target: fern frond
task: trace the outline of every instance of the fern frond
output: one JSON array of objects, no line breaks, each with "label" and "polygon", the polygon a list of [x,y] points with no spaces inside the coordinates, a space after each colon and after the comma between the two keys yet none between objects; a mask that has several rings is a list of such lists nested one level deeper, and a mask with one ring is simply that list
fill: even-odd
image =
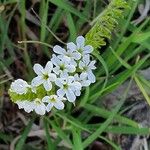
[{"label": "fern frond", "polygon": [[93,46],[95,49],[100,47],[104,45],[106,45],[105,38],[110,39],[111,37],[111,33],[117,25],[118,21],[119,18],[123,17],[123,13],[124,9],[128,7],[128,5],[126,1],[124,0],[112,0],[110,4],[108,6],[104,11],[104,12],[97,17],[95,22],[96,22],[89,32],[87,33],[85,37],[86,39],[86,43]]}]

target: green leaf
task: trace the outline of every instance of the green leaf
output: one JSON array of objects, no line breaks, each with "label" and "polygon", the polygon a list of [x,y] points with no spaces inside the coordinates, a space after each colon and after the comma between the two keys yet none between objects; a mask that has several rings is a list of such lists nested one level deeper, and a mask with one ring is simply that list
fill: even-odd
[{"label": "green leaf", "polygon": [[48,10],[49,6],[48,8],[49,4],[48,6],[49,2],[47,0],[47,2],[44,0],[42,0],[40,6],[40,12],[41,24],[40,39],[41,42],[44,42],[46,36],[46,32],[47,28],[46,30],[45,25],[47,25]]},{"label": "green leaf", "polygon": [[85,93],[82,99],[82,96],[80,102],[79,107],[83,107],[87,102],[89,98],[90,88],[88,86],[85,90]]},{"label": "green leaf", "polygon": [[49,0],[50,2],[63,9],[70,12],[71,13],[72,13],[77,16],[86,21],[88,21],[86,17],[76,9],[73,7],[72,7],[70,3],[63,0]]},{"label": "green leaf", "polygon": [[[93,112],[91,113],[95,116],[96,115],[100,116],[104,118],[108,118],[111,114],[112,112],[96,106],[88,104],[87,104],[83,107],[86,109],[91,112]],[[138,123],[136,123],[136,122],[129,119],[120,115],[116,115],[114,118],[117,122],[121,123],[135,127],[138,127]]]},{"label": "green leaf", "polygon": [[46,134],[46,139],[48,144],[47,148],[51,150],[55,150],[55,148],[49,133],[49,125],[46,119],[44,117],[44,126]]},{"label": "green leaf", "polygon": [[[143,42],[149,39],[150,37],[150,32],[146,32],[144,33],[138,33],[132,40],[132,42],[139,43]],[[137,37],[138,37],[138,38],[137,39]]]},{"label": "green leaf", "polygon": [[57,133],[60,138],[65,141],[71,146],[69,147],[72,147],[72,143],[69,138],[61,128],[56,125],[54,121],[50,121],[48,117],[45,117],[48,122]]},{"label": "green leaf", "polygon": [[67,22],[70,33],[70,41],[75,41],[75,40],[77,36],[76,28],[74,22],[74,21],[71,14],[69,13],[71,12],[66,12]]},{"label": "green leaf", "polygon": [[23,149],[24,144],[29,132],[30,132],[30,131],[35,119],[35,117],[34,115],[32,119],[31,119],[23,132],[23,133],[20,138],[16,146],[16,149],[14,150],[19,150]]},{"label": "green leaf", "polygon": [[135,74],[134,78],[138,86],[146,100],[149,105],[150,105],[150,98],[144,88],[142,83],[140,81],[136,75]]},{"label": "green leaf", "polygon": [[98,128],[97,129],[97,130],[88,137],[83,143],[83,147],[85,148],[97,138],[98,138],[99,135],[103,132],[104,132],[104,131],[112,121],[114,117],[115,117],[117,113],[120,109],[122,105],[123,105],[126,98],[128,92],[130,88],[132,82],[131,81],[133,80],[131,80],[128,87],[127,88],[124,94],[121,99],[117,105],[112,111],[112,113],[104,123]]},{"label": "green leaf", "polygon": [[81,137],[81,131],[80,130],[75,128],[76,127],[72,127],[73,143],[73,150],[83,150],[83,148],[81,139],[82,135]]},{"label": "green leaf", "polygon": [[118,60],[125,68],[130,69],[131,67],[128,63],[123,60],[110,46],[110,49],[114,55]]},{"label": "green leaf", "polygon": [[[129,69],[126,70],[120,73],[113,78],[109,80],[107,85],[105,89],[101,92],[100,90],[99,92],[99,88],[97,89],[93,88],[95,89],[91,92],[91,95],[89,99],[90,103],[93,103],[98,97],[103,96],[113,91],[114,90],[120,85],[137,71],[145,62],[150,56],[150,54],[147,55],[143,58],[136,64]],[[107,90],[107,87],[111,87],[111,84],[114,85],[113,88],[108,88]]]}]

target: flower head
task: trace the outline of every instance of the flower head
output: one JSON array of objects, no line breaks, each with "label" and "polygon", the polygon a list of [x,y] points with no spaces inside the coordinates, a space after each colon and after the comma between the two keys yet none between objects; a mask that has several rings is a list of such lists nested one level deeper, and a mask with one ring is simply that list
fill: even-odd
[{"label": "flower head", "polygon": [[31,101],[26,100],[18,101],[20,100],[16,101],[17,106],[18,104],[19,109],[23,109],[28,113],[29,113],[34,110],[35,110],[36,113],[40,115],[44,115],[46,111],[46,109],[45,104],[40,100],[42,99],[36,98],[35,100]]},{"label": "flower head", "polygon": [[78,36],[76,39],[76,43],[71,42],[67,43],[67,48],[65,49],[57,45],[53,47],[53,51],[57,54],[53,54],[51,60],[47,62],[44,68],[40,64],[36,64],[32,67],[37,76],[33,78],[30,86],[25,80],[19,79],[13,82],[10,87],[9,94],[14,102],[18,105],[19,109],[23,109],[29,113],[33,111],[40,115],[44,115],[45,113],[50,111],[54,107],[59,110],[64,109],[64,105],[63,100],[67,100],[70,102],[75,103],[76,97],[81,95],[81,91],[82,87],[86,87],[95,82],[96,80],[95,76],[92,71],[96,69],[95,64],[96,62],[90,60],[90,54],[93,50],[93,47],[90,45],[86,45],[85,38],[82,36]]},{"label": "flower head", "polygon": [[57,45],[56,46],[55,45],[53,49],[55,53],[59,54],[58,57],[58,58],[63,59],[68,62],[70,62],[76,64],[75,60],[78,60],[82,57],[80,55],[76,50],[74,46],[74,43],[72,42],[68,43],[67,44],[67,50],[64,49]]},{"label": "flower head", "polygon": [[86,87],[90,85],[92,83],[90,82],[92,81],[88,80],[87,75],[86,73],[82,73],[79,75],[80,74],[76,74],[74,75],[75,81],[76,81],[80,83],[81,83],[82,87]]},{"label": "flower head", "polygon": [[43,84],[44,87],[46,91],[50,91],[52,88],[52,83],[50,82],[54,82],[56,80],[56,76],[53,72],[52,74],[53,65],[51,61],[48,61],[44,69],[40,64],[35,64],[33,68],[33,69],[38,76],[33,79],[31,83],[32,85],[37,87],[38,86],[42,84]]},{"label": "flower head", "polygon": [[28,90],[28,89],[30,86],[27,82],[21,79],[18,79],[13,82],[12,83],[10,87],[10,89],[11,91],[16,93],[19,94],[26,94]]},{"label": "flower head", "polygon": [[14,102],[18,105],[19,109],[23,109],[28,113],[29,113],[34,110],[34,103],[27,100],[20,100],[22,101],[17,100],[19,101]]},{"label": "flower head", "polygon": [[90,61],[90,55],[85,55],[81,61],[79,63],[79,67],[82,71],[81,75],[85,76],[82,74],[86,74],[88,79],[91,83],[94,83],[96,81],[95,76],[92,71],[92,70],[96,69],[95,65],[96,61]]},{"label": "flower head", "polygon": [[77,51],[80,56],[80,58],[85,55],[88,54],[89,54],[93,51],[93,47],[90,45],[85,45],[85,38],[82,36],[78,36],[76,39],[76,45],[74,44],[70,45],[70,49],[75,50]]},{"label": "flower head", "polygon": [[34,105],[34,109],[36,113],[40,115],[44,115],[46,111],[46,107],[44,103],[43,103],[41,99],[37,98],[33,101]]},{"label": "flower head", "polygon": [[69,64],[66,60],[65,62],[65,59],[59,59],[54,53],[51,60],[52,62],[55,66],[53,69],[54,72],[58,75],[58,74],[71,73],[75,72],[76,69],[74,65],[70,63]]},{"label": "flower head", "polygon": [[60,78],[55,81],[57,82],[55,82],[58,87],[59,87],[61,88],[57,90],[57,95],[64,97],[62,96],[66,95],[68,101],[70,102],[74,102],[76,98],[76,96],[77,96],[75,91],[77,90],[81,90],[81,84],[79,82],[75,81],[73,76],[68,76],[68,74],[64,74],[66,75],[61,75],[61,76]]}]

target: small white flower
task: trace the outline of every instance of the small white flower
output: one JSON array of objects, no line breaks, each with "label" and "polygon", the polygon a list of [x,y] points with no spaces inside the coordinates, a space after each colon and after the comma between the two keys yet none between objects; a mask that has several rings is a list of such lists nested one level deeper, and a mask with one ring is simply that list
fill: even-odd
[{"label": "small white flower", "polygon": [[55,82],[56,78],[56,76],[53,72],[52,74],[53,65],[51,61],[48,61],[44,69],[40,64],[35,64],[33,68],[35,72],[38,76],[33,79],[31,83],[32,85],[37,87],[38,86],[42,84],[43,84],[44,87],[46,91],[50,91],[52,88],[52,83],[50,82]]},{"label": "small white flower", "polygon": [[18,105],[19,109],[23,109],[28,113],[29,113],[34,110],[34,106],[35,108],[33,101],[29,102],[31,101],[23,100],[19,101],[18,99],[18,101],[14,102]]},{"label": "small white flower", "polygon": [[74,65],[70,64],[63,58],[62,60],[58,58],[54,53],[51,60],[52,62],[55,66],[53,69],[53,70],[57,75],[60,74],[67,73],[71,73],[75,72],[76,69]]},{"label": "small white flower", "polygon": [[27,85],[29,84],[25,81],[21,79],[18,79],[13,82],[12,83],[10,87],[10,89],[11,91],[16,93],[19,94],[26,94],[28,90],[28,89],[30,86],[31,85]]},{"label": "small white flower", "polygon": [[36,99],[32,101],[24,100],[19,101],[19,100],[15,102],[18,106],[20,108],[18,109],[23,109],[28,113],[29,113],[34,110],[35,110],[36,113],[40,115],[44,115],[46,111],[46,107],[45,104],[40,100],[42,99],[37,98]]},{"label": "small white flower", "polygon": [[85,87],[89,86],[91,82],[89,82],[91,81],[87,79],[87,74],[85,73],[81,73],[80,75],[76,74],[74,75],[75,81],[79,81],[77,82],[81,83],[82,86]]},{"label": "small white flower", "polygon": [[55,82],[58,87],[59,87],[61,88],[57,90],[57,94],[58,96],[62,96],[62,98],[65,94],[69,102],[74,102],[76,98],[77,94],[76,96],[77,93],[75,92],[81,90],[81,85],[80,83],[75,81],[73,76],[68,76],[66,73],[65,75],[61,75],[59,79],[55,80],[57,81]]},{"label": "small white flower", "polygon": [[77,51],[80,56],[80,58],[85,55],[88,54],[89,54],[93,51],[93,47],[90,45],[85,45],[85,38],[82,36],[78,36],[76,39],[76,45],[73,43],[72,42],[69,46],[69,49],[72,49],[72,51]]},{"label": "small white flower", "polygon": [[37,98],[34,100],[34,109],[36,113],[40,115],[44,115],[46,112],[46,107],[44,103],[43,103],[41,99]]},{"label": "small white flower", "polygon": [[90,61],[90,56],[89,55],[85,55],[81,61],[79,63],[79,67],[82,71],[81,75],[82,74],[87,74],[88,81],[89,80],[92,82],[90,83],[94,83],[96,80],[95,76],[92,71],[94,69],[96,69],[95,65],[96,61],[94,60],[95,61]]},{"label": "small white flower", "polygon": [[55,53],[59,54],[58,57],[62,59],[64,58],[65,60],[66,61],[76,64],[74,60],[79,60],[81,57],[79,53],[78,53],[74,47],[75,44],[72,42],[68,43],[67,44],[67,50],[64,49],[57,45],[56,46],[55,45],[53,49]]},{"label": "small white flower", "polygon": [[59,110],[65,109],[64,108],[64,103],[61,101],[66,99],[64,97],[60,97],[56,95],[52,95],[50,96],[46,96],[41,100],[44,102],[48,103],[48,105],[46,107],[47,112],[51,111],[52,107],[54,107]]}]

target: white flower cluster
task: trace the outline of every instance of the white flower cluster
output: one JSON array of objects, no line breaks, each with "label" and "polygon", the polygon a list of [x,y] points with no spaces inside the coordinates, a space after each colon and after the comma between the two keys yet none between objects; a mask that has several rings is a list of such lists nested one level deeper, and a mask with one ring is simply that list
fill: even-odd
[{"label": "white flower cluster", "polygon": [[[47,112],[51,111],[52,107],[54,107],[59,110],[61,110],[65,107],[63,101],[67,100],[70,102],[74,103],[76,99],[77,96],[80,96],[82,87],[86,87],[95,82],[95,76],[92,71],[92,70],[96,69],[95,64],[95,60],[91,62],[90,54],[93,50],[93,47],[89,45],[85,45],[85,39],[83,36],[79,36],[76,40],[76,44],[72,43],[74,42],[67,43],[67,49],[65,49],[59,46],[58,45],[54,46],[53,51],[57,54],[53,54],[51,60],[47,62],[47,63],[44,69],[40,64],[35,64],[33,68],[34,72],[38,75],[31,81],[31,85],[30,85],[25,81],[21,79],[19,79],[15,81],[11,84],[10,91],[20,95],[24,94],[24,95],[28,93],[30,91],[35,94],[34,99],[33,100],[29,100],[25,99],[26,100],[19,99],[14,102],[18,105],[19,109],[23,108],[28,113],[34,110],[38,114],[43,115]],[[41,98],[41,96],[35,96],[38,95],[38,90],[37,90],[41,85],[45,91],[46,94]]]}]

